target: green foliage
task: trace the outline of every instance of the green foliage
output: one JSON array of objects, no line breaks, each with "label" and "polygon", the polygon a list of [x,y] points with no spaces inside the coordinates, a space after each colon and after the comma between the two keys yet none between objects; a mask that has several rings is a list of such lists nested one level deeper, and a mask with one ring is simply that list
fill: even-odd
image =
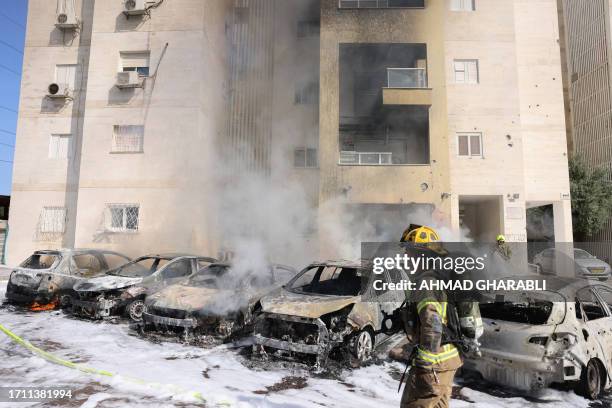
[{"label": "green foliage", "polygon": [[600,168],[592,169],[588,168],[582,160],[578,158],[573,158],[569,163],[570,184],[572,201],[572,207],[573,227],[575,238],[580,238],[585,239],[599,232],[605,225],[612,215],[612,183],[608,181],[606,172]]}]

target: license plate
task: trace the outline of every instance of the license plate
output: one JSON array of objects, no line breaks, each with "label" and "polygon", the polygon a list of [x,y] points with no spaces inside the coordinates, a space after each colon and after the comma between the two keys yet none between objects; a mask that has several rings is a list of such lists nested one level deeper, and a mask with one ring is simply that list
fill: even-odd
[{"label": "license plate", "polygon": [[593,273],[602,273],[604,272],[604,268],[590,268],[590,271]]}]

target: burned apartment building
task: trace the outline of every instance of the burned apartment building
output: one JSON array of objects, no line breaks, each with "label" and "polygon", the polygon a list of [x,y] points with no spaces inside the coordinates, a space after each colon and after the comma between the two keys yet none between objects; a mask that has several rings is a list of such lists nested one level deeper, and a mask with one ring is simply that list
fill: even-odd
[{"label": "burned apartment building", "polygon": [[[217,214],[224,201],[218,187],[235,186],[234,180],[255,173],[301,188],[300,198],[316,216],[307,231],[290,239],[307,241],[323,257],[331,256],[329,241],[347,236],[362,240],[397,239],[408,222],[431,223],[442,230],[446,239],[492,240],[500,232],[513,241],[527,241],[526,209],[551,204],[554,214],[554,239],[571,242],[571,218],[556,0],[160,0],[30,0],[16,149],[7,262],[19,262],[30,250],[66,246],[108,248],[134,255],[157,251],[184,251],[215,255],[224,245],[224,227]],[[339,218],[345,234],[331,234],[328,227]],[[294,213],[287,220],[275,219],[269,223],[298,222]]]},{"label": "burned apartment building", "polygon": [[[562,30],[561,40],[564,74],[564,89],[566,93],[567,138],[570,154],[580,157],[589,168],[600,168],[606,170],[608,182],[612,182],[612,68],[611,3],[607,0],[597,0],[586,2],[575,0],[558,0],[560,26]],[[592,252],[601,257],[612,258],[612,220],[610,220],[601,232],[592,237],[580,237],[593,242]]]}]

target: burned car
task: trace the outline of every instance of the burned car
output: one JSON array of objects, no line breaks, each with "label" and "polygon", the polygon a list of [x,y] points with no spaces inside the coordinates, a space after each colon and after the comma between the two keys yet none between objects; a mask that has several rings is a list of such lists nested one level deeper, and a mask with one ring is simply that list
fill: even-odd
[{"label": "burned car", "polygon": [[369,359],[375,347],[391,333],[399,329],[387,325],[387,318],[393,316],[402,303],[401,297],[387,301],[373,301],[374,299],[361,297],[367,289],[367,285],[362,285],[362,280],[368,273],[359,263],[342,261],[335,262],[314,263],[308,266],[280,290],[261,299],[261,312],[256,321],[254,332],[254,352],[258,354],[311,362],[320,367],[325,364],[333,351],[347,351],[351,360],[361,363]]},{"label": "burned car", "polygon": [[173,254],[155,254],[141,257],[110,272],[105,276],[86,280],[78,283],[73,287],[76,295],[72,302],[72,312],[76,315],[96,319],[105,318],[115,315],[125,315],[135,321],[140,321],[145,308],[144,301],[146,294],[185,279],[203,267],[215,261],[214,258],[191,255]]},{"label": "burned car", "polygon": [[58,305],[69,306],[72,298],[72,289],[75,284],[93,277],[104,275],[106,272],[130,261],[128,257],[118,253],[110,251],[82,249],[62,249],[60,250],[46,250],[36,251],[19,266],[11,272],[7,286],[6,295],[7,300],[12,303],[31,305],[34,310],[52,309]]},{"label": "burned car", "polygon": [[612,366],[612,286],[605,284],[590,284],[586,280],[571,278],[556,278],[547,280],[547,290],[527,293],[497,295],[493,301],[481,303],[480,308],[485,330],[481,340],[481,357],[466,359],[464,370],[477,371],[485,380],[524,391],[536,391],[555,383],[575,385],[578,392],[590,398],[596,398],[602,390],[611,386],[610,377]]},{"label": "burned car", "polygon": [[285,283],[295,276],[297,271],[290,267],[281,265],[274,265],[253,269],[234,268],[230,263],[214,263],[202,269],[196,274],[180,283],[169,286],[154,294],[147,296],[145,303],[146,311],[143,315],[142,328],[146,331],[163,332],[184,335],[187,340],[193,335],[213,335],[225,339],[240,331],[250,324],[260,298],[265,294]]}]

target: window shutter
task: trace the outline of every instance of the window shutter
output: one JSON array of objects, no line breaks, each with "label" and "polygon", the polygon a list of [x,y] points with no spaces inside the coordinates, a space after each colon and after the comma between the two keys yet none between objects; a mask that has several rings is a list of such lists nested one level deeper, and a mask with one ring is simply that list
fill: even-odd
[{"label": "window shutter", "polygon": [[468,136],[466,135],[459,135],[458,138],[458,154],[461,156],[467,156],[469,155]]},{"label": "window shutter", "polygon": [[149,65],[150,53],[147,51],[142,51],[140,52],[122,52],[120,53],[122,68],[129,67],[148,67]]},{"label": "window shutter", "polygon": [[472,156],[480,156],[481,154],[481,136],[479,135],[471,135],[470,138],[470,151]]},{"label": "window shutter", "polygon": [[64,91],[65,89],[74,90],[76,82],[76,65],[72,64],[67,64],[63,65],[57,65],[56,68],[55,82],[59,85],[60,91]]},{"label": "window shutter", "polygon": [[473,83],[477,83],[479,82],[478,73],[478,65],[477,61],[470,61],[465,65],[467,65],[467,69],[468,73],[467,77],[469,78],[467,82]]}]

